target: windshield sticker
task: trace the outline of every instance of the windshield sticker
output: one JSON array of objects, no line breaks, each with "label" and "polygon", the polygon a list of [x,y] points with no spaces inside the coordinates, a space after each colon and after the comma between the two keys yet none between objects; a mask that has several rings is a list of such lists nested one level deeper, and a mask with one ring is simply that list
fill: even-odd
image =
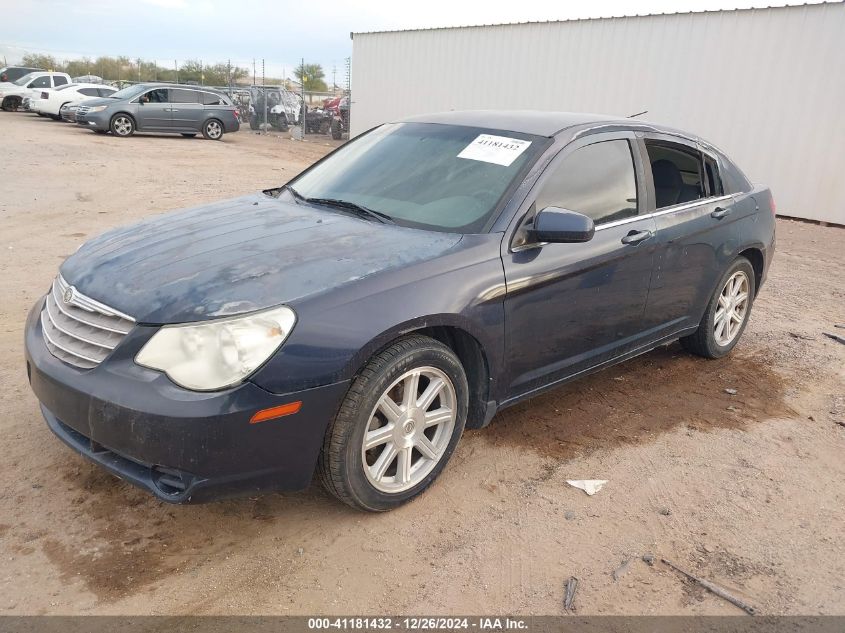
[{"label": "windshield sticker", "polygon": [[481,134],[459,153],[457,157],[497,164],[503,166],[509,166],[530,146],[531,142],[523,140],[486,134]]}]

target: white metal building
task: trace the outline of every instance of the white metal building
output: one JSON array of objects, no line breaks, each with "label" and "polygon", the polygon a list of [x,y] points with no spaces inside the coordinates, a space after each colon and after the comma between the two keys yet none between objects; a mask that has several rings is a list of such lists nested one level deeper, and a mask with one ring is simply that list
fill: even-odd
[{"label": "white metal building", "polygon": [[671,125],[702,136],[734,158],[752,180],[772,186],[779,214],[845,224],[845,4],[838,2],[788,7],[549,22],[353,34],[351,131],[354,135],[380,123],[429,112],[466,109],[534,109],[607,113],[625,116],[647,110],[642,119]]}]

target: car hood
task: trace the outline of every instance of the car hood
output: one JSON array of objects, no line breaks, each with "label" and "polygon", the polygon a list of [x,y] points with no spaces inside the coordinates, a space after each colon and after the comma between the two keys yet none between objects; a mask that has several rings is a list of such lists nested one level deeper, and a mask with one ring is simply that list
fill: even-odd
[{"label": "car hood", "polygon": [[137,322],[157,324],[188,322],[253,311],[283,303],[292,304],[307,297],[332,290],[386,270],[401,268],[442,254],[460,242],[460,235],[426,231],[378,223],[349,215],[279,200],[260,193],[152,218],[140,223],[113,230],[86,243],[60,267],[64,279],[84,294],[135,318]]}]

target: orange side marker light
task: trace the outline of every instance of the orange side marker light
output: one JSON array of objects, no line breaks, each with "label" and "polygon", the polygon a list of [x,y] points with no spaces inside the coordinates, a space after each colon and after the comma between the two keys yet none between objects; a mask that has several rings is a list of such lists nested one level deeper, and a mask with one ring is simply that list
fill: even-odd
[{"label": "orange side marker light", "polygon": [[254,424],[298,413],[302,405],[301,401],[294,402],[261,410],[255,413],[250,420],[250,424]]}]

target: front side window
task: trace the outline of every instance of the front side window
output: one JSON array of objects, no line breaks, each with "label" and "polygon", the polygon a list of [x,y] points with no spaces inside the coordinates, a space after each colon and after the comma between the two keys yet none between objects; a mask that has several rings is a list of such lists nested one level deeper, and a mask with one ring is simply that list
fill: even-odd
[{"label": "front side window", "polygon": [[51,87],[50,78],[49,76],[43,76],[36,79],[28,85],[28,88],[47,88]]},{"label": "front side window", "polygon": [[168,90],[164,88],[151,90],[143,94],[139,98],[139,102],[146,103],[168,103]]},{"label": "front side window", "polygon": [[637,215],[637,189],[633,158],[629,142],[623,139],[599,142],[576,149],[562,160],[544,183],[536,201],[537,212],[550,206],[577,212],[592,218],[596,225],[614,221]]},{"label": "front side window", "polygon": [[347,144],[290,183],[299,195],[308,198],[342,200],[388,215],[396,224],[455,233],[476,233],[482,231],[512,183],[546,146],[549,139],[532,135],[473,127],[425,123],[400,123],[383,125]]},{"label": "front side window", "polygon": [[702,155],[696,150],[680,144],[646,141],[646,146],[654,183],[657,209],[690,202],[706,197],[703,181]]}]

